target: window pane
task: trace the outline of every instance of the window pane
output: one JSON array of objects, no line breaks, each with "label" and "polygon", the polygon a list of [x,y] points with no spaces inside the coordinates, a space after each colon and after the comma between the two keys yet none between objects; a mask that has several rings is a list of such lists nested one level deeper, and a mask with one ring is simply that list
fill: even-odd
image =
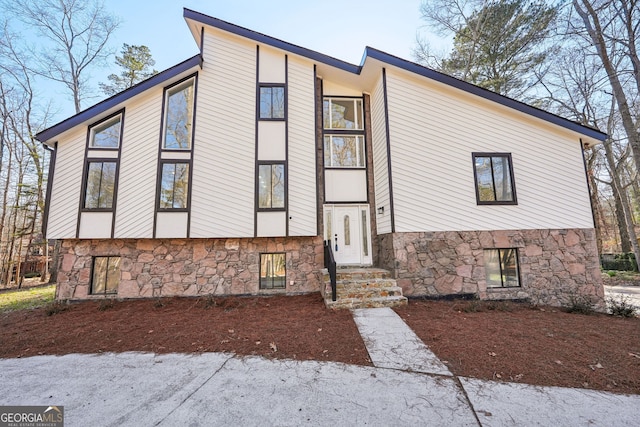
[{"label": "window pane", "polygon": [[193,111],[193,101],[194,87],[192,81],[187,86],[180,88],[169,93],[166,107],[165,118],[165,131],[164,148],[171,149],[189,149],[191,143]]},{"label": "window pane", "polygon": [[362,218],[361,219],[362,225],[363,247],[363,252],[364,256],[368,256],[368,235],[367,214],[366,210],[362,210],[361,213]]},{"label": "window pane", "polygon": [[489,157],[475,157],[475,163],[478,191],[478,196],[480,201],[495,201],[491,165],[491,161]]},{"label": "window pane", "polygon": [[272,206],[270,207],[277,208],[284,208],[285,204],[285,179],[284,164],[279,164],[277,165],[272,165]]},{"label": "window pane", "polygon": [[350,246],[350,217],[347,215],[345,215],[343,220],[344,222],[344,240],[345,246]]},{"label": "window pane", "polygon": [[108,257],[106,282],[106,286],[105,293],[116,293],[118,286],[120,278],[120,257]]},{"label": "window pane", "polygon": [[273,87],[272,90],[272,113],[271,118],[284,118],[284,87]]},{"label": "window pane", "polygon": [[273,87],[260,87],[260,98],[259,117],[263,119],[280,119],[284,118],[285,96],[284,87],[278,86]]},{"label": "window pane", "polygon": [[517,258],[515,249],[501,249],[500,252],[502,271],[502,280],[503,286],[512,287],[519,286],[518,274],[517,267]]},{"label": "window pane", "polygon": [[324,137],[325,153],[325,166],[332,167],[364,167],[364,141],[362,136],[348,136],[330,135]]},{"label": "window pane", "polygon": [[106,280],[108,261],[108,257],[95,257],[94,260],[93,272],[92,281],[92,293],[97,294],[105,292],[106,286]]},{"label": "window pane", "polygon": [[338,129],[363,130],[362,109],[362,100],[356,99],[326,99],[323,111],[323,121],[325,129]]},{"label": "window pane", "polygon": [[162,169],[159,209],[186,209],[188,197],[188,185],[189,165],[186,163],[164,163]]},{"label": "window pane", "polygon": [[260,288],[263,289],[285,288],[286,282],[286,258],[284,253],[277,253],[273,254],[260,254]]},{"label": "window pane", "polygon": [[271,190],[272,184],[272,178],[271,165],[259,165],[259,208],[272,208],[272,195]]},{"label": "window pane", "polygon": [[272,88],[268,87],[260,87],[260,118],[271,118],[272,92]]},{"label": "window pane", "polygon": [[500,267],[500,263],[499,250],[484,250],[484,261],[485,267],[486,283],[487,287],[502,287],[502,281]]},{"label": "window pane", "polygon": [[492,157],[493,170],[494,174],[496,200],[501,201],[512,201],[513,199],[511,184],[511,180],[509,164],[509,159],[505,156],[501,156],[499,157]]},{"label": "window pane", "polygon": [[116,148],[119,146],[120,130],[120,116],[101,125],[94,127],[92,136],[91,147],[104,148]]},{"label": "window pane", "polygon": [[116,162],[89,162],[88,169],[84,207],[87,209],[110,209],[113,205],[113,201],[115,178]]}]

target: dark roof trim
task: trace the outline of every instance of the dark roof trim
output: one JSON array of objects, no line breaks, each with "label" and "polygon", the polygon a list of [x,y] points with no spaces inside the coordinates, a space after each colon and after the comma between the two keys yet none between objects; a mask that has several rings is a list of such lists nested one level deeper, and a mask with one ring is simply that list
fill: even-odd
[{"label": "dark roof trim", "polygon": [[360,74],[361,67],[349,63],[327,55],[283,41],[279,39],[227,22],[192,10],[184,7],[183,15],[185,19],[190,19],[228,32],[296,54],[355,74]]},{"label": "dark roof trim", "polygon": [[281,40],[189,9],[184,8],[184,17],[249,39],[275,47],[337,68],[355,74],[360,74],[367,58],[373,58],[402,69],[437,81],[527,114],[590,137],[603,142],[608,135],[598,130],[578,123],[518,101],[420,65],[370,47],[366,47],[360,66],[357,66],[335,58]]},{"label": "dark roof trim", "polygon": [[104,112],[137,95],[182,73],[198,65],[202,68],[202,56],[198,54],[131,87],[113,96],[102,101],[71,117],[36,134],[36,139],[45,143],[60,134]]},{"label": "dark roof trim", "polygon": [[585,135],[601,141],[606,140],[607,134],[593,128],[575,122],[554,114],[480,87],[420,65],[389,54],[370,47],[366,47],[364,58],[370,57],[400,68],[445,84],[503,105]]}]

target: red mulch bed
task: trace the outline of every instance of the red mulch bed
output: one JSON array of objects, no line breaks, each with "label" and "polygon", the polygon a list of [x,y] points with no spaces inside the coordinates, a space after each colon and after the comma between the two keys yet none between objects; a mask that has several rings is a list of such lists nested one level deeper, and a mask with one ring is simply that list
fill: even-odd
[{"label": "red mulch bed", "polygon": [[[0,358],[53,354],[143,351],[160,353],[177,352],[232,352],[238,354],[305,360],[333,361],[371,366],[368,355],[349,311],[327,311],[319,294],[297,296],[202,298],[176,298],[156,300],[115,301],[112,305],[93,301],[71,304],[67,310],[48,316],[46,308],[0,314]],[[568,314],[557,309],[532,307],[525,304],[458,301],[410,301],[409,306],[396,309],[399,314],[449,367],[455,375],[541,385],[576,387],[640,394],[640,318],[622,319],[600,314],[594,315]]]},{"label": "red mulch bed", "polygon": [[640,318],[618,318],[603,314],[585,315],[565,312],[556,308],[530,306],[526,304],[502,302],[454,301],[411,301],[408,306],[395,310],[441,360],[445,361],[455,375],[547,386],[559,386],[598,389],[614,392],[640,394]]}]

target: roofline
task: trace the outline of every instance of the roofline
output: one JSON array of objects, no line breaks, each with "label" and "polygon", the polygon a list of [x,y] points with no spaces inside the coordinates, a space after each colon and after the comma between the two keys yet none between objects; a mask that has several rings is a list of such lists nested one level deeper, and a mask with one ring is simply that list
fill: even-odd
[{"label": "roofline", "polygon": [[293,53],[354,74],[360,74],[368,57],[399,68],[431,79],[516,110],[600,141],[607,139],[607,134],[596,129],[565,118],[464,81],[371,47],[366,47],[360,66],[354,65],[327,55],[283,41],[279,39],[188,9],[184,8],[184,18],[193,20],[231,33]]},{"label": "roofline", "polygon": [[183,8],[183,15],[185,19],[190,19],[246,38],[278,48],[343,70],[355,74],[360,74],[361,67],[333,57],[266,35],[222,20],[187,8]]},{"label": "roofline", "polygon": [[418,64],[370,47],[366,47],[364,58],[370,57],[400,68],[445,84],[527,114],[577,132],[598,140],[603,141],[607,138],[607,134],[596,129],[579,123],[519,101],[467,82],[423,66]]},{"label": "roofline", "polygon": [[106,111],[131,98],[145,91],[150,88],[166,81],[198,65],[202,67],[202,56],[198,54],[157,74],[135,85],[92,106],[83,111],[52,126],[36,134],[36,139],[43,143],[52,146],[46,141],[49,141],[58,135]]}]

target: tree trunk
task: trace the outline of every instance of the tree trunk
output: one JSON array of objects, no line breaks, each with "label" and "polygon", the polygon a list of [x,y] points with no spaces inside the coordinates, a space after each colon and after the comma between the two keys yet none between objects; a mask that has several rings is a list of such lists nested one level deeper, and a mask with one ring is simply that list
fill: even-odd
[{"label": "tree trunk", "polygon": [[596,241],[598,254],[603,254],[602,233],[604,224],[602,220],[602,215],[599,198],[598,189],[598,184],[595,178],[594,172],[594,168],[597,157],[595,150],[591,149],[587,162],[587,173],[589,184],[590,195],[594,219],[594,226],[596,234]]},{"label": "tree trunk", "polygon": [[[631,252],[631,244],[627,226],[625,218],[624,209],[622,205],[622,196],[619,191],[617,186],[612,183],[611,184],[613,196],[615,204],[615,215],[620,238],[620,246],[621,252],[626,253]],[[613,170],[612,175],[616,173]]]}]

